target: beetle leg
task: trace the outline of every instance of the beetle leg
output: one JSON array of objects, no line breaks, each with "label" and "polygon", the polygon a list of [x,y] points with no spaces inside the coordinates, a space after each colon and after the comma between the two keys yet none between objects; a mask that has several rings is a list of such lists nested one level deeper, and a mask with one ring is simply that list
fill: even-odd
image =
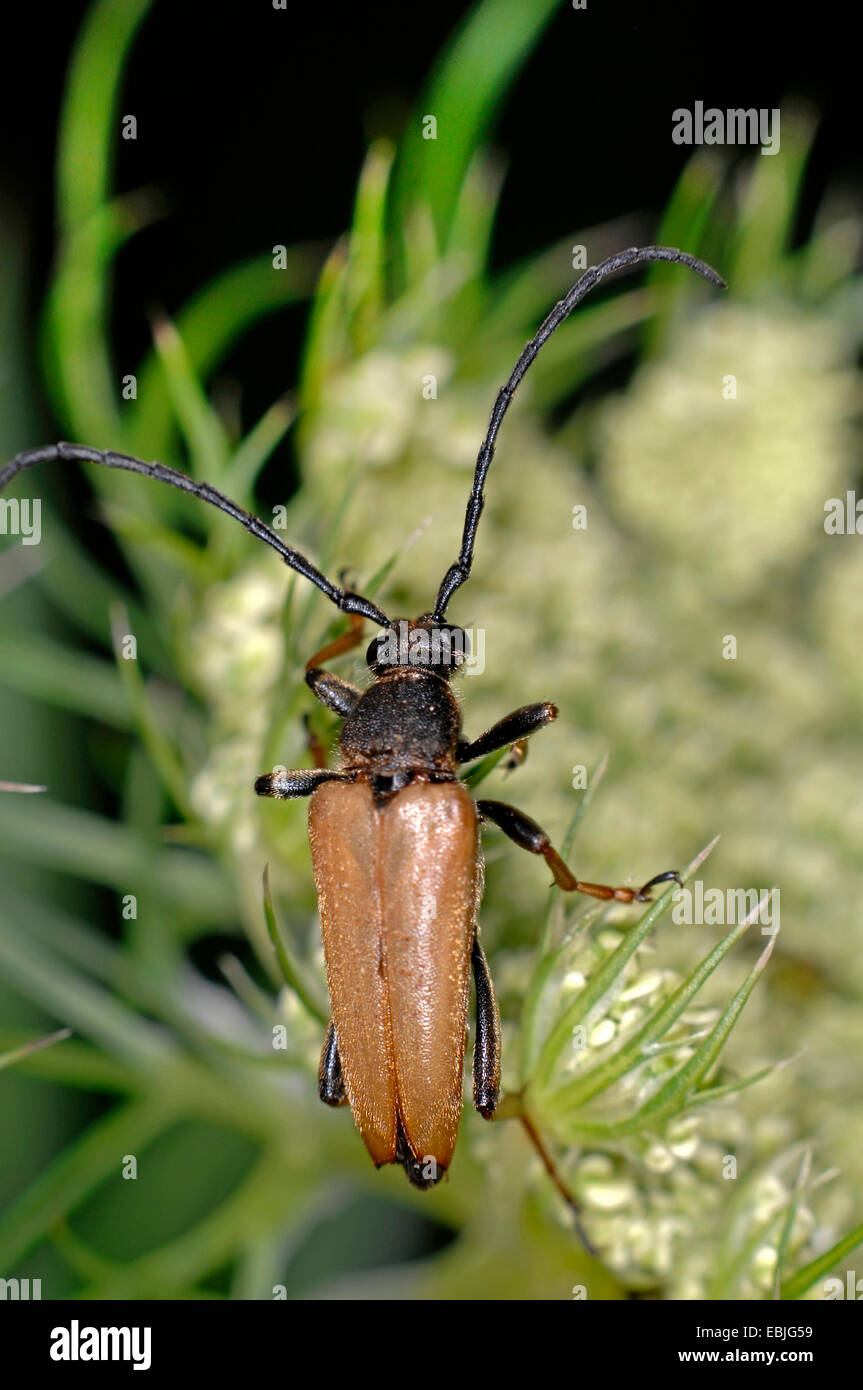
[{"label": "beetle leg", "polygon": [[503,763],[504,774],[508,774],[520,767],[527,759],[529,747],[529,743],[527,738],[522,738],[510,746],[509,756]]},{"label": "beetle leg", "polygon": [[500,1018],[490,973],[479,939],[475,936],[472,951],[472,960],[476,997],[476,1029],[473,1065],[473,1098],[475,1107],[486,1119],[492,1119],[498,1103],[501,1053]]},{"label": "beetle leg", "polygon": [[325,769],[327,765],[327,752],[319,737],[312,728],[309,713],[304,713],[303,722],[306,738],[306,743],[316,769]]},{"label": "beetle leg", "polygon": [[306,663],[306,671],[309,672],[335,657],[351,650],[362,642],[364,618],[359,614],[353,613],[349,617],[350,625],[346,632],[326,645],[312,656]]},{"label": "beetle leg", "polygon": [[361,697],[362,692],[352,685],[331,673],[317,667],[307,668],[305,679],[307,684],[318,700],[338,716],[345,717],[353,711]]},{"label": "beetle leg", "polygon": [[353,781],[355,775],[328,769],[302,769],[290,771],[281,771],[263,775],[256,779],[255,791],[258,795],[282,799],[296,798],[311,795],[322,783],[330,781]]},{"label": "beetle leg", "polygon": [[332,1106],[341,1106],[348,1103],[344,1084],[341,1061],[333,1021],[330,1020],[322,1048],[319,1071],[319,1089],[320,1099],[326,1104]]},{"label": "beetle leg", "polygon": [[651,901],[647,890],[659,883],[673,880],[680,884],[680,878],[676,871],[667,871],[654,877],[639,890],[627,887],[614,887],[582,881],[575,876],[551,844],[549,837],[536,822],[516,808],[502,802],[481,800],[476,803],[482,819],[493,821],[519,846],[535,854],[542,855],[552,870],[555,884],[565,892],[579,892],[605,900],[615,900],[627,903]]},{"label": "beetle leg", "polygon": [[558,713],[557,707],[549,702],[543,702],[522,707],[503,718],[477,739],[473,741],[459,740],[456,755],[459,763],[469,762],[493,752],[505,746],[520,743],[529,735],[554,720]]},{"label": "beetle leg", "polygon": [[307,661],[305,678],[308,686],[319,700],[331,711],[342,717],[349,715],[359,701],[362,692],[347,682],[321,668],[324,663],[354,648],[363,640],[363,617],[353,612],[350,616],[350,625],[348,631],[324,646]]}]

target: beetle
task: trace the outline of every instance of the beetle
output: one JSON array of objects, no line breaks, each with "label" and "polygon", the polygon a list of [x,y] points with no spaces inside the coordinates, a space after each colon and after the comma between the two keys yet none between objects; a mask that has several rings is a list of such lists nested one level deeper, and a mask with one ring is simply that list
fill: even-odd
[{"label": "beetle", "polygon": [[[470,577],[486,482],[500,426],[518,385],[546,340],[600,279],[651,260],[679,263],[723,289],[723,278],[706,263],[674,248],[652,246],[621,251],[585,271],[544,320],[497,395],[475,468],[458,557],[444,575],[433,608],[414,619],[393,619],[363,595],[335,584],[258,519],[213,487],[162,464],[64,442],[18,454],[0,473],[0,493],[18,472],[53,459],[88,461],[141,474],[180,489],[225,512],[275,551],[349,617],[350,628],[308,660],[304,679],[318,700],[342,719],[338,767],[329,768],[317,749],[314,768],[266,773],[254,784],[258,795],[280,799],[309,798],[310,845],[319,904],[332,1015],[324,1041],[319,1074],[320,1097],[332,1107],[348,1103],[374,1165],[401,1164],[413,1185],[434,1187],[451,1165],[460,1122],[471,972],[477,994],[472,1101],[483,1117],[494,1117],[500,1086],[500,1022],[491,978],[479,937],[478,912],[484,882],[479,826],[493,823],[522,848],[544,858],[559,889],[625,903],[648,901],[652,886],[680,879],[674,870],[657,874],[638,890],[583,881],[566,865],[539,824],[510,804],[471,797],[458,768],[508,745],[518,747],[559,713],[551,702],[525,705],[473,740],[462,737],[460,707],[449,682],[467,656],[465,633],[445,619],[452,596]],[[382,628],[365,653],[373,681],[363,692],[325,669],[326,662],[360,644],[367,619]]]}]

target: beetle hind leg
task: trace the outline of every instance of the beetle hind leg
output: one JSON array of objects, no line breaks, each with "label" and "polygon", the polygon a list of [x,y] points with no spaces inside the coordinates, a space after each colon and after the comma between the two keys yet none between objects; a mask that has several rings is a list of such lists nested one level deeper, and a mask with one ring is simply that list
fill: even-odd
[{"label": "beetle hind leg", "polygon": [[307,748],[311,756],[316,770],[326,769],[328,765],[327,751],[319,737],[312,727],[309,714],[305,712],[302,719]]},{"label": "beetle hind leg", "polygon": [[332,1019],[328,1026],[322,1049],[319,1071],[319,1090],[320,1098],[325,1104],[336,1107],[347,1104],[348,1100],[345,1088],[341,1062],[334,1026]]},{"label": "beetle hind leg", "polygon": [[536,822],[513,806],[498,801],[481,800],[476,803],[482,819],[493,822],[519,846],[544,858],[552,872],[555,884],[565,892],[577,892],[607,901],[613,900],[625,903],[650,902],[649,890],[658,884],[673,881],[681,885],[682,880],[677,872],[672,870],[661,873],[652,878],[639,889],[598,884],[578,879],[553,847],[547,834]]},{"label": "beetle hind leg", "polygon": [[476,997],[476,1029],[473,1064],[473,1098],[475,1109],[487,1119],[493,1118],[499,1100],[501,1052],[500,1018],[488,965],[478,937],[474,937],[472,960]]}]

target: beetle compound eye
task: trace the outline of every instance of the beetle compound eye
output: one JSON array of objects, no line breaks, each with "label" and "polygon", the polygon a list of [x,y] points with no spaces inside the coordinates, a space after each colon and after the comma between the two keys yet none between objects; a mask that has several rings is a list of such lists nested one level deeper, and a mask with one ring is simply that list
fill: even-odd
[{"label": "beetle compound eye", "polygon": [[466,632],[459,627],[448,625],[437,625],[431,630],[430,653],[429,665],[452,671],[462,665],[470,653],[470,644]]},{"label": "beetle compound eye", "polygon": [[386,632],[373,639],[368,646],[366,654],[366,663],[371,670],[375,670],[387,665],[393,664],[393,656],[390,650],[392,633]]},{"label": "beetle compound eye", "polygon": [[471,645],[469,636],[466,631],[455,626],[451,631],[453,635],[452,641],[453,661],[453,666],[460,666],[471,655]]},{"label": "beetle compound eye", "polygon": [[409,649],[406,636],[407,623],[401,618],[395,627],[389,627],[371,641],[365,654],[365,663],[373,671],[381,671],[390,666],[404,666],[407,662],[407,653]]}]

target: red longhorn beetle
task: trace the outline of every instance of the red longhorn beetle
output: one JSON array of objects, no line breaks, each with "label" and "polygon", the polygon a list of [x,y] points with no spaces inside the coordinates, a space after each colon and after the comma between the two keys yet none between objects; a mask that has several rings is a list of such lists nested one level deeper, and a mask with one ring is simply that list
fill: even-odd
[{"label": "red longhorn beetle", "polygon": [[[468,500],[460,554],[443,578],[433,609],[410,622],[392,619],[366,598],[336,585],[263,523],[211,486],[156,462],[64,443],[21,453],[0,472],[0,492],[19,471],[55,459],[89,461],[138,473],[179,488],[229,514],[351,617],[351,630],[310,658],[304,678],[318,700],[342,718],[339,767],[272,773],[256,780],[257,794],[284,799],[310,796],[309,835],[318,895],[332,1014],[320,1059],[320,1096],[330,1106],[348,1102],[374,1164],[400,1163],[416,1186],[432,1187],[450,1166],[460,1121],[471,968],[475,979],[477,1015],[472,1094],[477,1111],[489,1119],[497,1107],[500,1072],[500,1020],[476,921],[483,883],[479,825],[492,821],[522,848],[545,858],[560,889],[623,902],[647,901],[651,886],[679,878],[673,870],[658,874],[638,891],[582,881],[566,866],[539,825],[512,806],[493,800],[474,801],[458,775],[459,766],[524,739],[556,718],[556,706],[543,702],[516,709],[475,740],[462,738],[460,708],[448,682],[466,655],[463,630],[445,623],[451,597],[470,575],[485,483],[499,429],[516,389],[544,342],[603,277],[641,262],[664,261],[682,264],[722,289],[725,281],[707,264],[674,248],[650,247],[625,250],[588,269],[554,308],[524,349],[494,405]],[[323,669],[325,661],[359,644],[365,618],[385,629],[369,644],[366,659],[374,680],[363,692]]]}]

